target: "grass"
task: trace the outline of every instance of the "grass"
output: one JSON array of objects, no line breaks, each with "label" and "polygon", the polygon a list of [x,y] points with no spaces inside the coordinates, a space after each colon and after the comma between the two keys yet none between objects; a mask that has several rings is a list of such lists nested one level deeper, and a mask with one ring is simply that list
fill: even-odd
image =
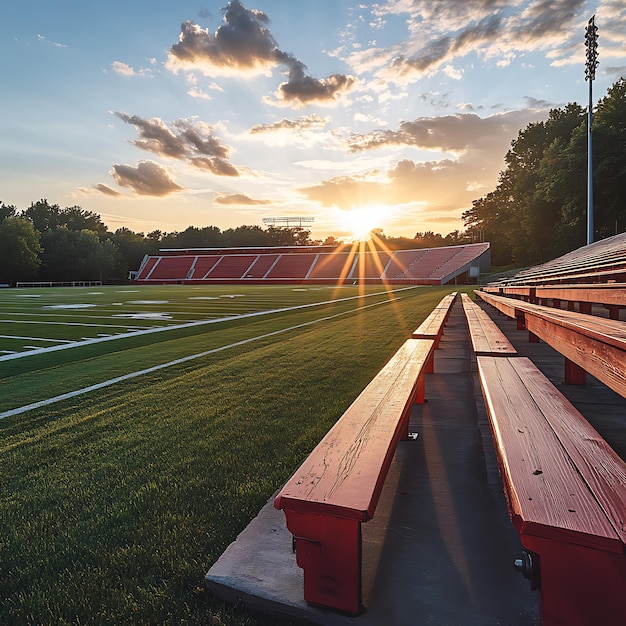
[{"label": "grass", "polygon": [[[223,624],[259,625],[277,623],[242,609],[223,605],[203,588],[204,573],[310,451],[348,405],[448,289],[426,288],[402,292],[399,301],[358,311],[357,306],[386,300],[386,296],[282,313],[235,323],[198,327],[191,333],[160,333],[158,342],[121,339],[116,352],[62,350],[63,358],[46,363],[39,357],[22,358],[20,371],[3,370],[0,384],[3,406],[8,392],[14,405],[128,371],[301,324],[310,325],[208,355],[113,385],[92,393],[0,420],[2,499],[0,503],[0,598],[0,624],[208,624],[215,617]],[[284,289],[281,302],[290,301],[294,294]],[[280,289],[267,301],[276,303]],[[335,315],[322,323],[310,322]]]}]

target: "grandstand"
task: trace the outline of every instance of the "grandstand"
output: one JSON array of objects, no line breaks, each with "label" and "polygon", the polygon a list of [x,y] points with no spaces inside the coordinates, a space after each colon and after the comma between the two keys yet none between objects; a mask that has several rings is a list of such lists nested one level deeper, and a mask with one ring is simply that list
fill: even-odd
[{"label": "grandstand", "polygon": [[626,233],[622,233],[582,247],[543,264],[524,269],[513,275],[498,282],[502,285],[535,285],[590,283],[609,283],[613,282],[622,283],[626,282]]},{"label": "grandstand", "polygon": [[457,282],[466,283],[475,282],[480,274],[490,267],[490,243],[480,243],[439,248],[389,251],[376,251],[355,246],[308,246],[263,248],[191,249],[162,249],[158,254],[145,256],[134,280],[139,284],[217,284],[221,283],[276,284],[326,283],[331,284],[372,283],[442,285]]}]

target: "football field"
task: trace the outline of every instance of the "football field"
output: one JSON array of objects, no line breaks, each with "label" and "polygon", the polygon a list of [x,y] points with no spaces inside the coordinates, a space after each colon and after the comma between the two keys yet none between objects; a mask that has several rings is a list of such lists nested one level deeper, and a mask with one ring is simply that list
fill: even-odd
[{"label": "football field", "polygon": [[451,288],[399,286],[170,286],[0,289],[0,412],[2,496],[1,502],[0,623],[73,624],[203,624],[218,615],[222,624],[261,624],[263,618],[218,603],[201,585],[206,571],[295,468],[409,334]]}]

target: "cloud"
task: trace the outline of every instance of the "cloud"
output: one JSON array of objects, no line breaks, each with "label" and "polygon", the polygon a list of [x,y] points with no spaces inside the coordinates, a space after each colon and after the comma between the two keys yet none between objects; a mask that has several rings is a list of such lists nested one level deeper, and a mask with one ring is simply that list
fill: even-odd
[{"label": "cloud", "polygon": [[180,119],[172,123],[174,130],[170,129],[162,119],[158,118],[147,119],[121,112],[114,112],[123,122],[134,125],[140,137],[133,142],[137,147],[161,156],[176,158],[190,157],[197,154],[220,157],[227,157],[229,150],[221,144],[219,139],[213,135],[213,127],[207,124],[187,119]]},{"label": "cloud", "polygon": [[126,165],[114,164],[110,173],[116,181],[118,185],[132,189],[137,195],[144,195],[162,197],[178,191],[182,191],[183,187],[179,186],[172,178],[170,171],[166,168],[152,161],[140,161],[136,167]]},{"label": "cloud", "polygon": [[137,147],[162,157],[184,160],[196,167],[220,176],[238,176],[240,171],[227,160],[230,151],[214,133],[214,128],[210,125],[193,119],[180,119],[171,123],[171,128],[160,118],[145,119],[138,116],[120,112],[114,112],[116,116],[124,122],[135,126],[140,137],[132,142]]},{"label": "cloud", "polygon": [[356,84],[355,77],[342,74],[334,74],[324,79],[317,79],[305,74],[303,68],[296,64],[289,73],[289,80],[280,84],[274,95],[275,101],[267,97],[266,102],[277,104],[281,104],[302,108],[312,103],[325,104],[336,104],[338,96],[351,90]]},{"label": "cloud", "polygon": [[54,42],[49,40],[44,36],[40,34],[37,35],[37,40],[43,43],[51,45],[54,47],[61,48],[66,48],[69,47],[65,44],[63,44],[58,42]]},{"label": "cloud", "polygon": [[355,68],[365,63],[364,69],[372,69],[375,62],[378,66],[378,77],[392,82],[407,83],[423,75],[441,71],[458,77],[458,72],[452,64],[455,60],[473,53],[484,59],[495,58],[498,65],[508,65],[516,55],[531,51],[547,50],[553,65],[565,64],[572,56],[573,41],[581,38],[580,25],[587,0],[473,0],[467,3],[454,0],[388,0],[372,8],[374,13],[381,16],[400,15],[406,19],[409,35],[400,45],[377,51],[377,61],[363,51],[356,51],[348,58]]},{"label": "cloud", "polygon": [[547,116],[547,110],[529,109],[497,114],[484,118],[471,114],[456,115],[439,118],[419,118],[412,122],[402,122],[397,130],[384,130],[365,135],[353,135],[348,142],[353,151],[371,150],[385,146],[405,146],[457,154],[456,157],[420,162],[406,158],[387,167],[374,169],[355,175],[338,176],[298,190],[309,200],[325,206],[347,209],[355,206],[377,204],[390,207],[419,203],[427,212],[440,211],[460,215],[484,189],[491,189],[497,184],[498,176],[504,165],[504,155],[520,128]]},{"label": "cloud", "polygon": [[121,193],[102,183],[97,183],[93,188],[103,194],[115,197],[118,197],[122,195]]},{"label": "cloud", "polygon": [[330,118],[323,118],[315,114],[294,120],[289,120],[284,118],[278,122],[254,125],[250,130],[250,134],[258,134],[280,132],[286,131],[298,133],[304,130],[320,130],[324,128],[328,122]]},{"label": "cloud", "polygon": [[152,76],[153,73],[151,69],[142,68],[138,70],[136,70],[127,64],[119,61],[114,61],[111,65],[112,70],[117,74],[128,77],[135,76]]},{"label": "cloud", "polygon": [[244,205],[248,206],[263,205],[268,205],[273,203],[268,200],[253,199],[244,194],[226,194],[224,195],[220,195],[214,198],[214,203],[221,205]]},{"label": "cloud", "polygon": [[230,176],[235,177],[240,175],[239,170],[227,161],[218,157],[197,157],[190,159],[189,162],[196,167],[216,175],[223,176]]},{"label": "cloud", "polygon": [[348,141],[349,150],[356,152],[390,146],[413,146],[419,149],[458,153],[464,152],[470,149],[493,150],[500,155],[505,152],[510,142],[520,128],[520,123],[527,124],[530,118],[537,116],[550,107],[543,101],[526,99],[530,106],[522,112],[518,111],[496,114],[484,119],[473,113],[468,113],[435,117],[427,117],[402,122],[397,130],[377,130],[367,134],[353,134]]},{"label": "cloud", "polygon": [[224,11],[223,23],[213,34],[191,21],[182,23],[179,41],[170,48],[166,67],[172,71],[199,71],[209,76],[239,76],[264,74],[269,76],[276,67],[287,67],[289,80],[280,84],[273,98],[265,100],[271,104],[300,108],[312,103],[335,104],[339,95],[350,90],[355,83],[356,78],[341,74],[334,74],[326,78],[318,79],[305,74],[306,65],[292,55],[281,50],[268,28],[269,19],[265,13],[247,8],[238,0],[230,0]]}]

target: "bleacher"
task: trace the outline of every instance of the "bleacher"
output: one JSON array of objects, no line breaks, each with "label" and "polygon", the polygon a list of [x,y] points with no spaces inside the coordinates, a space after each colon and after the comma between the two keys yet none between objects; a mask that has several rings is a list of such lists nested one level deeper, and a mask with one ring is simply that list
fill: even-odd
[{"label": "bleacher", "polygon": [[140,284],[158,284],[275,283],[369,283],[444,285],[459,279],[467,284],[490,266],[490,249],[488,243],[439,248],[389,251],[375,251],[346,246],[337,247],[319,246],[268,248],[166,250],[145,257],[137,273],[136,282]]},{"label": "bleacher", "polygon": [[599,241],[575,250],[558,258],[537,266],[525,269],[501,281],[501,285],[538,285],[576,283],[593,283],[626,282],[626,232]]},{"label": "bleacher", "polygon": [[[478,368],[492,429],[511,519],[524,548],[524,557],[518,561],[519,570],[542,595],[541,623],[626,624],[626,610],[619,598],[626,579],[626,463],[594,429],[586,418],[543,376],[529,359],[499,356],[477,357]],[[545,343],[552,348],[563,362],[563,385],[579,387],[588,385],[588,374],[621,397],[626,399],[626,322],[621,314],[626,308],[626,233],[582,247],[545,264],[527,269],[475,292],[484,302],[515,322],[517,331],[527,331],[529,344]],[[575,569],[585,574],[581,576],[570,574]]]}]

